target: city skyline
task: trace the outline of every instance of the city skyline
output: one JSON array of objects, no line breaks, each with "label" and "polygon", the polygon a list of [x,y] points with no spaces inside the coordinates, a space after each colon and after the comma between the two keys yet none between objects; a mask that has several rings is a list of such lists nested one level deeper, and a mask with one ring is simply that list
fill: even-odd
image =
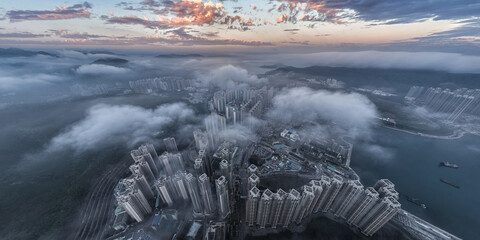
[{"label": "city skyline", "polygon": [[281,51],[306,51],[313,48],[325,51],[344,50],[375,50],[443,51],[469,53],[478,52],[479,42],[478,32],[480,28],[477,14],[480,10],[480,4],[473,1],[445,1],[427,2],[410,0],[393,2],[381,1],[364,1],[360,2],[315,0],[228,1],[183,0],[179,1],[162,1],[148,0],[123,2],[119,0],[97,1],[24,1],[4,2],[0,11],[0,46],[11,47],[44,48],[92,48],[177,50],[184,51],[190,50],[219,52],[228,49],[232,51],[253,51],[259,49]]}]

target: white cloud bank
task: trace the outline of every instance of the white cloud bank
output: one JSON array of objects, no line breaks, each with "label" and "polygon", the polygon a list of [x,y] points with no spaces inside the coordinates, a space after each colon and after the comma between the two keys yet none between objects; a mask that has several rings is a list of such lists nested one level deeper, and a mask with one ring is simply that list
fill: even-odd
[{"label": "white cloud bank", "polygon": [[322,66],[339,67],[370,68],[382,68],[387,69],[391,68],[404,69],[420,69],[446,71],[454,73],[480,73],[480,56],[473,56],[454,53],[432,52],[394,52],[372,51],[362,51],[358,52],[323,52],[308,54],[291,54],[279,56],[278,63],[282,63],[288,65],[298,67],[304,67],[316,65]]},{"label": "white cloud bank", "polygon": [[366,97],[357,93],[333,92],[322,90],[313,90],[309,88],[293,88],[284,91],[275,96],[273,100],[273,107],[267,114],[268,118],[288,124],[293,125],[298,125],[307,122],[314,122],[327,121],[332,123],[344,130],[348,130],[349,135],[356,136],[369,133],[370,128],[378,114],[375,105]]},{"label": "white cloud bank", "polygon": [[90,64],[88,65],[83,65],[79,67],[76,71],[78,74],[96,74],[94,75],[101,74],[107,74],[105,75],[112,74],[122,74],[129,73],[130,69],[100,64]]},{"label": "white cloud bank", "polygon": [[69,148],[79,151],[93,149],[108,144],[126,144],[130,146],[143,141],[147,141],[153,138],[157,132],[164,130],[172,125],[184,122],[194,117],[194,111],[182,103],[176,103],[162,105],[153,110],[135,106],[127,105],[113,105],[99,104],[92,107],[87,111],[87,116],[82,120],[74,124],[63,132],[52,139],[47,150],[59,150]]},{"label": "white cloud bank", "polygon": [[204,76],[199,76],[200,83],[205,86],[213,86],[218,87],[224,89],[241,88],[246,87],[251,85],[262,84],[267,82],[267,80],[263,78],[258,78],[257,76],[248,74],[248,71],[242,68],[231,65],[226,65],[213,70],[208,74]]}]

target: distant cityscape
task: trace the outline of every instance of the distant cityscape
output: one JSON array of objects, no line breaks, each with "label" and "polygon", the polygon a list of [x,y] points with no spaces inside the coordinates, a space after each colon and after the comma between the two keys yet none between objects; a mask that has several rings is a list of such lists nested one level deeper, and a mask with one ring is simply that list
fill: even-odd
[{"label": "distant cityscape", "polygon": [[[347,226],[355,233],[365,236],[372,236],[382,228],[395,229],[409,235],[413,239],[460,239],[401,209],[395,184],[387,179],[381,179],[372,187],[364,187],[358,176],[350,167],[352,144],[342,139],[326,139],[319,136],[300,133],[288,126],[257,121],[271,105],[276,89],[263,87],[258,89],[223,90],[214,92],[208,104],[211,113],[205,120],[205,128],[193,131],[193,143],[185,149],[179,149],[175,139],[171,137],[163,139],[164,152],[158,156],[155,146],[147,142],[129,153],[134,163],[128,167],[132,175],[120,180],[114,190],[115,206],[109,218],[108,229],[102,229],[103,239],[243,239],[248,236],[263,236],[273,233],[278,233],[286,229],[293,232],[303,232],[305,223],[316,217],[324,217]],[[133,90],[151,94],[154,85],[163,90],[179,91],[189,86],[171,85],[164,79],[154,79],[129,82]],[[221,132],[235,125],[245,126],[247,130],[259,132],[262,139],[243,142],[233,141],[232,136],[223,136]],[[78,235],[77,239],[87,239],[92,230],[88,227],[94,219],[87,219]],[[408,102],[415,99],[421,94],[408,92]]]}]

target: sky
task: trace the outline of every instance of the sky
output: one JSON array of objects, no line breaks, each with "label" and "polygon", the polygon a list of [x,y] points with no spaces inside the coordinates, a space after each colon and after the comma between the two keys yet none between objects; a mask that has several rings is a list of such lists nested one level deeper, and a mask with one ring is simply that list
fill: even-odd
[{"label": "sky", "polygon": [[52,48],[103,48],[126,49],[183,49],[212,50],[233,49],[248,50],[265,49],[290,51],[332,50],[336,51],[353,50],[437,51],[466,53],[480,55],[480,3],[476,0],[277,0],[230,0],[216,1],[194,0],[115,0],[61,1],[15,0],[0,3],[0,47]]}]

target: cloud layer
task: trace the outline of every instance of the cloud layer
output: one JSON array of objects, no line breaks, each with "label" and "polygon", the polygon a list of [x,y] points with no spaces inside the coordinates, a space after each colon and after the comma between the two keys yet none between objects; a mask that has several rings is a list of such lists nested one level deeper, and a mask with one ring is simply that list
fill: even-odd
[{"label": "cloud layer", "polygon": [[274,121],[278,121],[292,125],[299,125],[309,122],[322,122],[326,121],[331,123],[344,130],[348,130],[349,135],[356,136],[360,134],[367,134],[370,130],[371,125],[374,123],[377,113],[375,105],[366,97],[357,93],[331,92],[323,90],[315,90],[308,88],[293,88],[284,91],[275,96],[273,100],[273,107],[267,114],[268,118]]},{"label": "cloud layer", "polygon": [[94,149],[105,145],[114,144],[125,144],[131,146],[138,142],[151,140],[155,134],[164,130],[173,124],[178,124],[188,120],[194,118],[194,111],[182,103],[175,103],[162,105],[153,110],[135,106],[127,105],[113,105],[99,104],[94,106],[89,109],[85,118],[71,126],[62,133],[53,138],[48,146],[48,150],[52,151],[64,149],[72,149],[79,151]]},{"label": "cloud layer", "polygon": [[96,74],[94,75],[101,74],[124,74],[130,72],[130,70],[125,68],[118,67],[106,65],[98,64],[91,64],[87,65],[83,65],[79,67],[76,71],[77,73],[82,74]]},{"label": "cloud layer", "polygon": [[211,86],[218,87],[224,89],[239,88],[246,87],[250,85],[262,84],[267,82],[267,80],[263,78],[259,78],[254,75],[250,75],[247,70],[231,65],[226,65],[211,71],[208,75],[202,76],[199,79],[202,85],[207,86]]},{"label": "cloud layer", "polygon": [[85,2],[82,4],[76,4],[72,6],[68,7],[59,7],[55,9],[51,10],[12,10],[7,12],[6,17],[12,22],[16,22],[38,20],[59,20],[63,19],[84,18],[89,18],[91,14],[88,9],[92,8],[91,3]]},{"label": "cloud layer", "polygon": [[422,69],[445,71],[456,73],[480,73],[480,56],[472,56],[453,53],[429,52],[391,52],[369,51],[363,51],[359,52],[324,52],[300,55],[296,54],[289,55],[285,55],[279,62],[292,66],[303,67],[315,65],[337,67],[373,68]]}]

